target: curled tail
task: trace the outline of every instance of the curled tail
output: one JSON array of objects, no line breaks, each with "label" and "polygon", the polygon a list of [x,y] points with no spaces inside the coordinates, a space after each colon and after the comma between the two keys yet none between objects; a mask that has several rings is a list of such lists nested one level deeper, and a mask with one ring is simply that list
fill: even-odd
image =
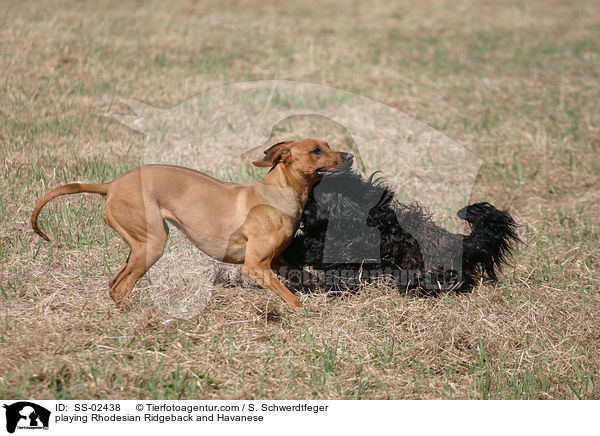
[{"label": "curled tail", "polygon": [[461,218],[469,222],[472,228],[471,234],[463,238],[463,272],[473,276],[479,272],[486,275],[493,280],[497,280],[497,273],[514,247],[515,243],[520,242],[517,232],[518,225],[508,213],[497,209],[487,202],[473,204],[462,209],[456,214]]},{"label": "curled tail", "polygon": [[38,201],[33,210],[31,218],[31,224],[34,231],[41,237],[47,241],[49,241],[49,239],[45,233],[38,228],[37,221],[39,213],[46,203],[59,196],[80,193],[93,193],[100,194],[104,196],[107,195],[109,184],[93,184],[71,183],[69,184],[63,185],[56,188],[46,194]]}]

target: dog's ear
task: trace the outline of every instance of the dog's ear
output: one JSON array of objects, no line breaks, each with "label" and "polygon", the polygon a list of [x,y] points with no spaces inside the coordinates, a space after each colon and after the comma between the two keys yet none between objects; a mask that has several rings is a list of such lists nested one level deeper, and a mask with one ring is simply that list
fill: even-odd
[{"label": "dog's ear", "polygon": [[254,161],[253,164],[259,167],[271,167],[282,160],[286,158],[290,153],[289,149],[284,146],[294,141],[284,141],[273,145],[268,149],[264,151],[265,155],[263,159]]}]

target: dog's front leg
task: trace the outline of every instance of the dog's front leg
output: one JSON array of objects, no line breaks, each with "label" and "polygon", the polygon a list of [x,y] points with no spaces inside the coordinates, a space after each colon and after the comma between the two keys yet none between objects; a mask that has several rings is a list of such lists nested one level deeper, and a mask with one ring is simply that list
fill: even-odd
[{"label": "dog's front leg", "polygon": [[271,263],[274,257],[272,246],[269,241],[252,238],[247,242],[245,260],[243,268],[243,273],[263,287],[272,291],[293,307],[302,307],[302,303],[297,299],[295,295],[282,284],[274,273],[271,268]]}]

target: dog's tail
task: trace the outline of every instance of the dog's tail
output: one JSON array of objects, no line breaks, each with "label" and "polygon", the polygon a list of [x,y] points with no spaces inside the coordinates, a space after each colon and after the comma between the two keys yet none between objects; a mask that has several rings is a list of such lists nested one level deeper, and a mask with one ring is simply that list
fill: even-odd
[{"label": "dog's tail", "polygon": [[491,280],[497,280],[497,273],[517,242],[521,242],[517,232],[518,225],[508,212],[498,210],[492,205],[486,202],[466,206],[457,213],[458,217],[470,223],[472,230],[471,234],[465,237],[463,241],[463,275],[472,276],[478,271],[486,274]]},{"label": "dog's tail", "polygon": [[38,201],[33,210],[31,218],[31,224],[34,231],[41,237],[47,241],[49,241],[49,239],[45,233],[38,228],[37,222],[39,213],[46,203],[59,196],[80,193],[94,193],[106,196],[108,190],[109,184],[93,184],[71,183],[69,184],[63,185],[56,188],[46,194]]}]

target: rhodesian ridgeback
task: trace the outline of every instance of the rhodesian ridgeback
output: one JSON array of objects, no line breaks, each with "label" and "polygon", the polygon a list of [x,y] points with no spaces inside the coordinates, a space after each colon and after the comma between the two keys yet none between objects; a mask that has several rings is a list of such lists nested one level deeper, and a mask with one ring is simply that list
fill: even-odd
[{"label": "rhodesian ridgeback", "polygon": [[118,233],[130,247],[129,257],[109,282],[109,294],[118,306],[124,304],[134,285],[162,255],[168,236],[167,221],[173,224],[197,247],[211,257],[228,263],[243,264],[243,272],[254,281],[278,295],[292,306],[301,307],[301,302],[279,280],[271,269],[273,263],[290,243],[298,227],[301,215],[311,189],[324,175],[342,170],[352,165],[353,156],[348,153],[332,151],[327,142],[311,139],[277,143],[266,150],[263,158],[252,163],[259,167],[271,167],[269,173],[260,181],[246,185],[223,182],[197,171],[181,167],[164,165],[147,165],[130,170],[109,183],[101,184],[71,183],[55,188],[38,201],[32,213],[31,222],[34,231],[46,240],[50,240],[37,226],[38,215],[45,204],[58,196],[83,192],[101,194],[106,198],[102,213],[103,220]]}]

